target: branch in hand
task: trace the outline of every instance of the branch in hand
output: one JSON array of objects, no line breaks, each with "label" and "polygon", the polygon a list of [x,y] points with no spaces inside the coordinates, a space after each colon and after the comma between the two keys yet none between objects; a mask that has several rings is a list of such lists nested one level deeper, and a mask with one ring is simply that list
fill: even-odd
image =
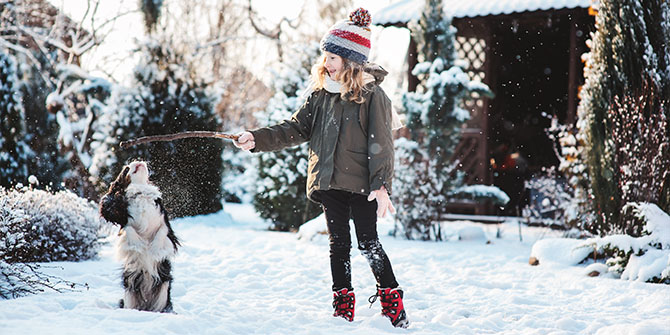
[{"label": "branch in hand", "polygon": [[189,131],[180,133],[163,135],[147,136],[131,140],[121,142],[120,147],[125,149],[132,146],[148,142],[161,141],[171,141],[179,139],[188,138],[217,138],[237,140],[238,136],[224,133],[208,131]]}]

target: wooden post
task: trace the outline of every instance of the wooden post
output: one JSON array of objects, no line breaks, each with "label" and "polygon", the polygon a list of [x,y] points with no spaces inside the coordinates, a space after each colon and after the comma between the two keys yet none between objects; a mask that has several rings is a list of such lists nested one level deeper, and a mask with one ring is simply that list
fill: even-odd
[{"label": "wooden post", "polygon": [[417,52],[417,45],[414,39],[410,34],[410,42],[409,42],[407,59],[408,67],[408,92],[412,92],[416,91],[419,81],[417,77],[412,74],[412,71],[418,62]]},{"label": "wooden post", "polygon": [[[479,154],[483,160],[483,166],[481,166],[482,184],[492,184],[493,180],[492,171],[490,166],[489,147],[489,141],[488,141],[490,129],[489,124],[489,118],[490,114],[495,112],[492,108],[492,99],[484,97],[483,102],[481,119],[482,143]],[[490,21],[483,20],[482,29],[486,45],[484,50],[485,56],[483,68],[484,68],[484,82],[491,90],[496,95],[496,75],[494,74],[495,58],[494,59],[495,42],[493,34],[494,29]]]},{"label": "wooden post", "polygon": [[579,49],[577,39],[577,31],[579,30],[579,26],[581,15],[577,14],[578,10],[572,12],[574,13],[568,14],[570,18],[570,24],[569,62],[568,85],[568,108],[566,118],[563,122],[566,124],[574,124],[576,117],[576,111],[578,102],[577,91],[579,84],[578,72],[578,67],[581,63]]}]

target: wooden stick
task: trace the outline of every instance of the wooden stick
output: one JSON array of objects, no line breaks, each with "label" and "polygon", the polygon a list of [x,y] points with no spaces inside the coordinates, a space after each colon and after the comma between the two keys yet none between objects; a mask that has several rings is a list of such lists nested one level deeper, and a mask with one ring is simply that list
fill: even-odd
[{"label": "wooden stick", "polygon": [[179,139],[188,138],[217,138],[237,140],[239,136],[219,132],[207,131],[188,131],[179,133],[162,135],[147,136],[121,142],[120,147],[125,149],[132,146],[148,142],[161,141],[171,141]]}]

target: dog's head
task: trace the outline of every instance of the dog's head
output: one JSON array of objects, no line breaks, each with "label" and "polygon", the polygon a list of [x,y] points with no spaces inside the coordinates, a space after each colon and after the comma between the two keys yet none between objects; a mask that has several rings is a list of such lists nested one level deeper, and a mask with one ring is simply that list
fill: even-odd
[{"label": "dog's head", "polygon": [[149,183],[149,172],[148,167],[146,162],[140,161],[135,161],[123,167],[122,171],[112,183],[110,187],[109,193],[124,191],[131,183],[144,184]]},{"label": "dog's head", "polygon": [[140,161],[134,161],[128,165],[128,174],[127,178],[129,179],[130,183],[143,184],[149,184],[149,172],[148,167],[146,162]]},{"label": "dog's head", "polygon": [[135,161],[125,166],[110,186],[109,190],[105,196],[100,200],[100,214],[108,221],[118,224],[123,228],[128,223],[128,204],[125,195],[126,190],[130,184],[149,184],[149,170],[146,162],[140,161]]}]

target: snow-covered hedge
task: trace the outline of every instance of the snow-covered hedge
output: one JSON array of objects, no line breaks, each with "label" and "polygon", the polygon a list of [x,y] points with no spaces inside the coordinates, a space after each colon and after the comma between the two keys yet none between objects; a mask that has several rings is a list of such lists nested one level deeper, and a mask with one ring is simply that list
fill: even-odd
[{"label": "snow-covered hedge", "polygon": [[99,217],[97,207],[94,203],[78,197],[74,193],[67,191],[61,191],[54,194],[40,190],[31,190],[26,188],[9,190],[0,187],[0,259],[8,263],[31,262],[68,261],[78,261],[94,258],[99,250],[103,229],[108,226]]},{"label": "snow-covered hedge", "polygon": [[632,210],[636,217],[644,222],[644,229],[640,238],[622,234],[590,238],[585,240],[567,239],[547,239],[538,241],[532,248],[531,257],[539,260],[540,264],[551,263],[557,263],[565,265],[575,265],[581,263],[589,262],[592,257],[599,261],[605,259],[605,264],[597,262],[586,268],[588,273],[606,274],[609,276],[628,280],[670,284],[670,215],[662,211],[657,205],[650,203],[630,203],[627,207]]}]

